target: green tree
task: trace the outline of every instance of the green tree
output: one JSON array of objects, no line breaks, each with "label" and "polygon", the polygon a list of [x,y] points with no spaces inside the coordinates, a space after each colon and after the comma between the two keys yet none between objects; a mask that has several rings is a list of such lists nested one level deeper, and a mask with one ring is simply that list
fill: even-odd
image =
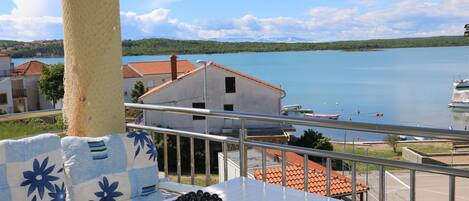
[{"label": "green tree", "polygon": [[142,81],[137,81],[134,86],[134,88],[131,93],[132,98],[132,102],[137,103],[139,102],[138,98],[143,95],[146,91],[144,85]]},{"label": "green tree", "polygon": [[396,135],[388,135],[384,138],[384,142],[390,146],[391,146],[395,154],[396,152],[397,154],[397,149],[398,141],[401,139]]},{"label": "green tree", "polygon": [[[304,131],[304,133],[301,137],[297,138],[291,138],[290,142],[288,143],[291,145],[309,148],[325,150],[331,151],[333,150],[333,146],[329,138],[326,137],[321,133],[317,131],[310,129]],[[323,163],[324,165],[324,158],[321,157],[309,156],[309,160],[312,160],[319,163]],[[333,161],[333,165],[340,163],[341,165],[341,161]]]},{"label": "green tree", "polygon": [[333,151],[333,146],[330,141],[330,139],[326,137],[321,133],[317,131],[311,130],[313,129],[309,129],[304,131],[304,133],[301,137],[296,139],[292,139],[289,143],[291,145],[310,148],[317,149]]},{"label": "green tree", "polygon": [[42,94],[45,95],[46,99],[52,102],[55,109],[55,106],[58,100],[62,99],[64,95],[64,64],[58,63],[60,64],[56,64],[45,66],[44,67],[42,71],[41,75],[39,79],[39,88]]}]

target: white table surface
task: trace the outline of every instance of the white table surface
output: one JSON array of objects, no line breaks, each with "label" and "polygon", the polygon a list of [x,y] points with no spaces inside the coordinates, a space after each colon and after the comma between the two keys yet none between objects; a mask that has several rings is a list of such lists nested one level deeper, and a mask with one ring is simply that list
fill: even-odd
[{"label": "white table surface", "polygon": [[289,188],[285,188],[279,185],[270,184],[255,180],[243,177],[239,177],[225,182],[207,187],[201,190],[205,191],[203,192],[215,193],[219,195],[224,201],[293,201],[297,200],[310,201],[339,201],[339,200],[301,191]]}]

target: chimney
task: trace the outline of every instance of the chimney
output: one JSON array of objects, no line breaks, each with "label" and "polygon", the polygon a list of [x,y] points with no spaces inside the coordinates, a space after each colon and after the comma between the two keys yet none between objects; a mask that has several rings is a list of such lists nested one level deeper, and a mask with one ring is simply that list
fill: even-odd
[{"label": "chimney", "polygon": [[171,58],[170,56],[171,66],[171,78],[172,80],[176,80],[177,78],[177,58],[176,54],[172,54]]}]

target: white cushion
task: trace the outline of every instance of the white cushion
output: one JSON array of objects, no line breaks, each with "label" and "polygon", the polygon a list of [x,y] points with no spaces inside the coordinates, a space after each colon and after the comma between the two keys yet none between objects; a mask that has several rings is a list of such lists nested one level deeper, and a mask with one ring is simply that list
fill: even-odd
[{"label": "white cushion", "polygon": [[64,166],[66,174],[66,184],[71,201],[92,200],[99,200],[105,198],[112,198],[114,200],[146,200],[150,198],[155,201],[161,200],[158,190],[159,181],[158,177],[157,156],[156,147],[150,137],[146,132],[137,131],[124,134],[115,134],[97,138],[81,137],[65,137],[62,141],[62,148],[64,155]]}]

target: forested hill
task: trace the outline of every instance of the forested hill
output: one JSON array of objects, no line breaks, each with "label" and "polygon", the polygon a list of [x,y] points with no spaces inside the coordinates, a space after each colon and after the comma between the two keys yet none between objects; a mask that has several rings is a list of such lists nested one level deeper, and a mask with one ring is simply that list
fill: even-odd
[{"label": "forested hill", "polygon": [[[123,40],[123,55],[158,55],[174,53],[181,54],[202,54],[223,53],[246,52],[261,52],[284,51],[330,50],[362,51],[386,48],[434,47],[451,46],[469,46],[469,38],[465,38],[461,36],[443,36],[439,37],[413,38],[364,40],[358,41],[347,41],[312,43],[301,42],[299,43],[278,43],[256,42],[219,42],[213,41],[191,40],[152,39],[132,40]],[[0,50],[6,50],[12,53],[14,58],[35,57],[63,57],[63,44],[61,40],[38,41],[30,42],[10,41],[0,40]]]}]

